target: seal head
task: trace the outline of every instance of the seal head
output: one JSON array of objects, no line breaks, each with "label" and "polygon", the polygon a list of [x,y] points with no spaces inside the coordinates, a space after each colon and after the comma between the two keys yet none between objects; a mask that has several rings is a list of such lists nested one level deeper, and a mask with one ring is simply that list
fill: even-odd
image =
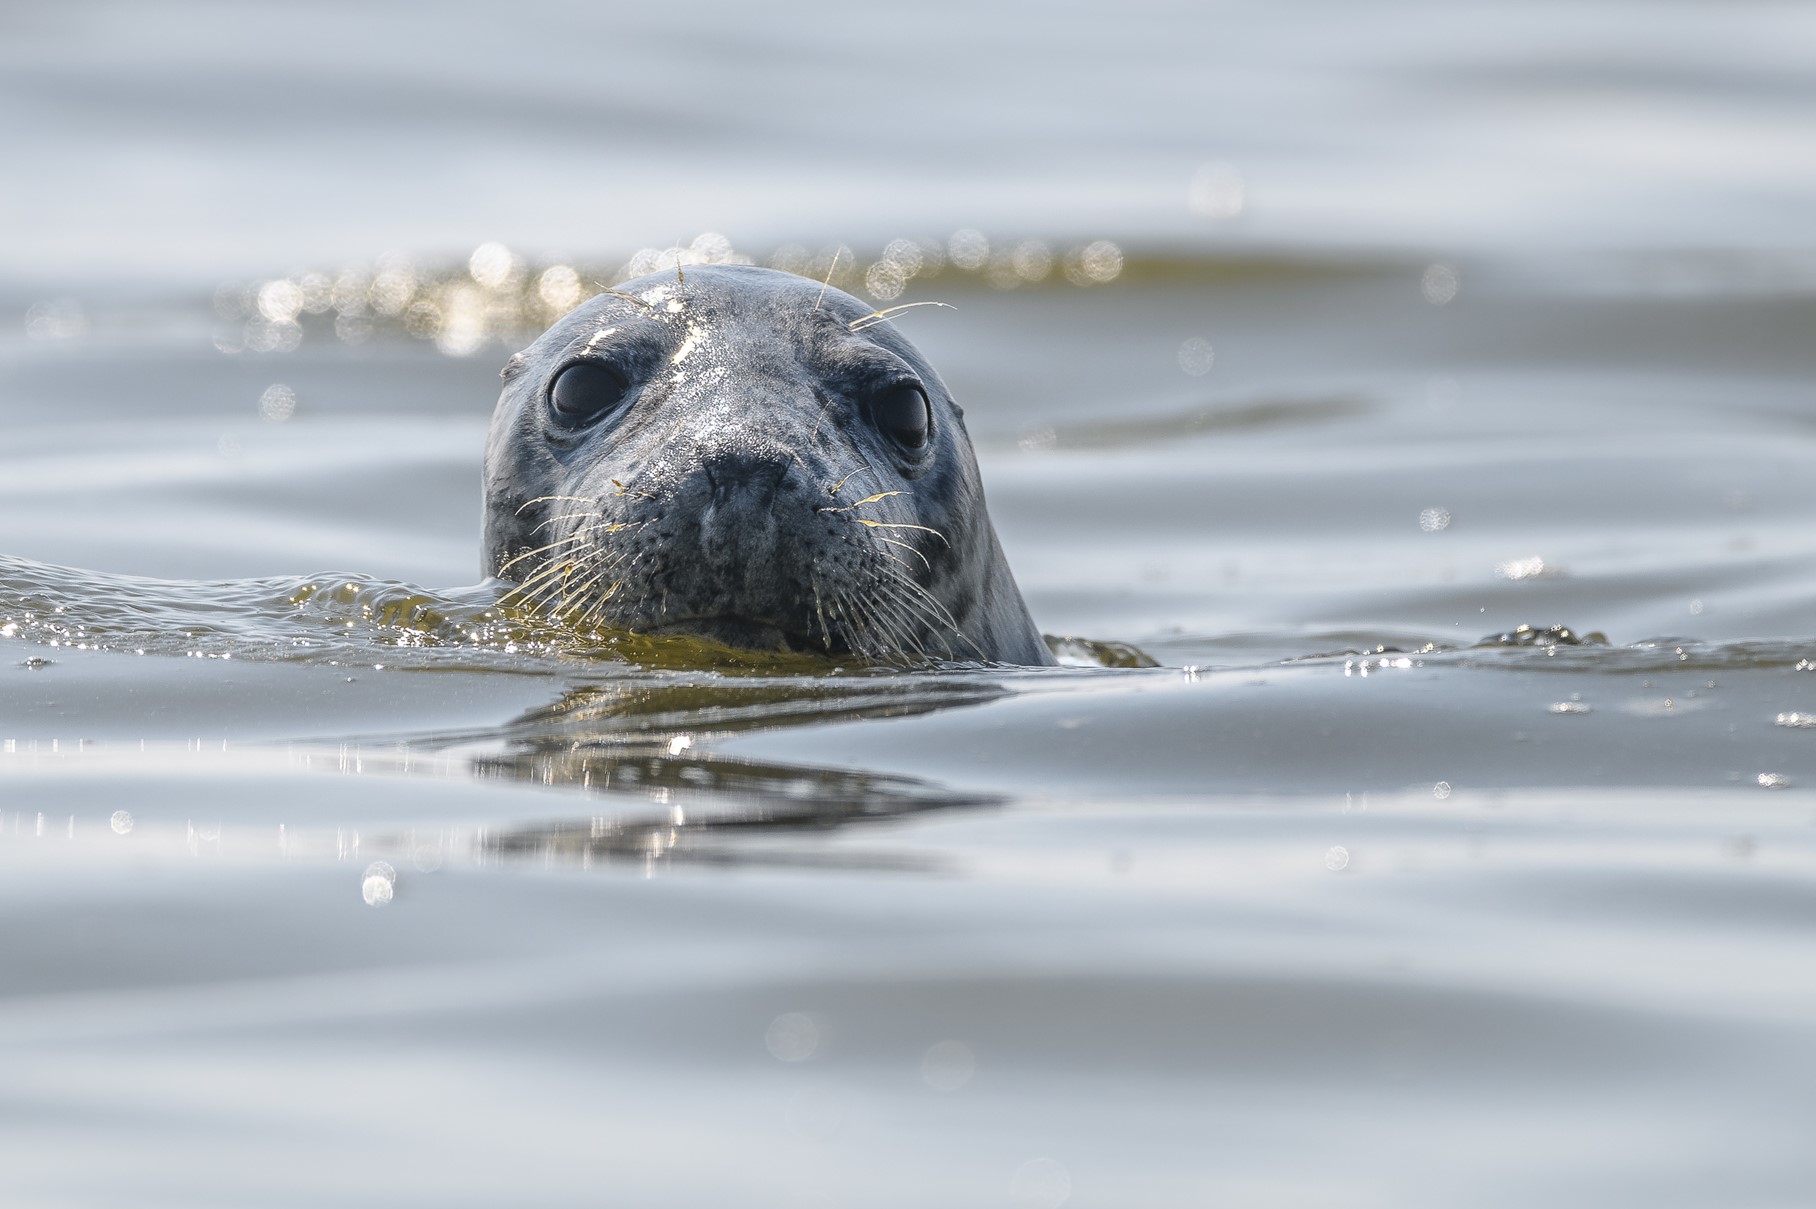
[{"label": "seal head", "polygon": [[485,572],[519,584],[519,596],[564,619],[645,633],[687,633],[745,649],[804,651],[898,662],[948,658],[1041,665],[1053,661],[1014,583],[990,521],[962,413],[933,369],[886,317],[841,291],[786,273],[746,266],[702,266],[640,278],[585,302],[510,361],[489,437],[485,473]]}]

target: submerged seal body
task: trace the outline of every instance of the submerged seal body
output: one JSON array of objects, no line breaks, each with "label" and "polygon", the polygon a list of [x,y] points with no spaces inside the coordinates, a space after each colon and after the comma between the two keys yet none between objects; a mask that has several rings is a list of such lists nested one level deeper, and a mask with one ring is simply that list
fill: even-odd
[{"label": "submerged seal body", "polygon": [[557,616],[636,632],[693,634],[745,649],[804,651],[894,661],[942,658],[1032,664],[1053,663],[1013,580],[990,521],[960,410],[933,369],[884,315],[842,292],[791,274],[747,266],[703,266],[636,279],[580,305],[508,364],[485,455],[485,572],[517,583],[519,595]]}]

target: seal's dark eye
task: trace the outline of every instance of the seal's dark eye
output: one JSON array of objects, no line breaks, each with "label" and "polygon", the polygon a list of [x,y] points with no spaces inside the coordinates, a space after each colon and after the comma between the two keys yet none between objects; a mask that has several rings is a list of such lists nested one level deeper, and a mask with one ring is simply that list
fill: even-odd
[{"label": "seal's dark eye", "polygon": [[919,450],[927,445],[930,423],[930,412],[927,398],[919,386],[907,382],[889,388],[877,396],[873,404],[873,415],[878,426],[903,446],[911,450]]},{"label": "seal's dark eye", "polygon": [[575,427],[588,423],[615,408],[623,401],[629,390],[627,380],[615,369],[600,362],[584,361],[570,365],[558,373],[550,388],[549,395],[551,411],[557,421],[565,425]]}]

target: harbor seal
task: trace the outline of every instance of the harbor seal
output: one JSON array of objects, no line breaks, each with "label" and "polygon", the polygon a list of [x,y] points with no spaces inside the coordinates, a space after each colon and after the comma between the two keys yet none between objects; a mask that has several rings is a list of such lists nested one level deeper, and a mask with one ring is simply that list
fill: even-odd
[{"label": "harbor seal", "polygon": [[516,584],[517,597],[568,621],[652,634],[692,634],[741,649],[810,652],[896,663],[940,659],[1030,664],[1054,662],[1021,597],[992,527],[961,411],[936,373],[883,312],[820,282],[752,266],[718,265],[640,277],[583,303],[508,363],[486,450],[484,571]]}]

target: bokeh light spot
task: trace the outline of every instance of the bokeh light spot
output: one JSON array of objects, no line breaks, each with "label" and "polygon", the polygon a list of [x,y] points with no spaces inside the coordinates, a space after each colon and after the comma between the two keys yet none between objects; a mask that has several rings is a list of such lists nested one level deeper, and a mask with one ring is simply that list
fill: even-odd
[{"label": "bokeh light spot", "polygon": [[764,1039],[766,1048],[771,1055],[780,1061],[794,1063],[805,1061],[813,1056],[820,1045],[821,1031],[819,1024],[812,1015],[802,1012],[789,1012],[775,1017],[766,1031]]},{"label": "bokeh light spot", "polygon": [[1235,167],[1227,163],[1211,162],[1203,165],[1195,171],[1188,186],[1188,204],[1193,213],[1217,221],[1228,221],[1242,216],[1247,204],[1247,188],[1242,176]]},{"label": "bokeh light spot", "polygon": [[1460,276],[1455,267],[1445,263],[1439,262],[1428,265],[1423,272],[1421,279],[1421,293],[1426,301],[1435,306],[1447,305],[1457,297],[1460,289]]},{"label": "bokeh light spot", "polygon": [[925,1050],[920,1067],[923,1081],[934,1090],[945,1092],[956,1091],[970,1082],[976,1070],[975,1056],[970,1048],[961,1042],[949,1040],[936,1043]]},{"label": "bokeh light spot", "polygon": [[1065,1167],[1053,1159],[1044,1157],[1031,1160],[1021,1165],[1012,1176],[1010,1188],[1012,1202],[1020,1209],[1057,1209],[1068,1200],[1073,1190],[1072,1177]]},{"label": "bokeh light spot", "polygon": [[1215,361],[1215,350],[1209,341],[1200,337],[1192,337],[1182,342],[1177,352],[1177,360],[1182,371],[1191,376],[1203,376],[1212,369]]},{"label": "bokeh light spot", "polygon": [[547,268],[539,277],[537,283],[537,295],[552,310],[564,313],[574,307],[581,300],[582,292],[580,277],[575,269],[565,264],[559,264]]},{"label": "bokeh light spot", "polygon": [[955,232],[947,242],[947,255],[953,266],[968,271],[976,271],[983,268],[989,261],[991,249],[988,239],[977,229],[965,228]]},{"label": "bokeh light spot", "polygon": [[274,383],[266,388],[260,397],[258,406],[260,414],[268,423],[283,423],[292,418],[296,409],[296,396],[293,388],[281,383]]}]

